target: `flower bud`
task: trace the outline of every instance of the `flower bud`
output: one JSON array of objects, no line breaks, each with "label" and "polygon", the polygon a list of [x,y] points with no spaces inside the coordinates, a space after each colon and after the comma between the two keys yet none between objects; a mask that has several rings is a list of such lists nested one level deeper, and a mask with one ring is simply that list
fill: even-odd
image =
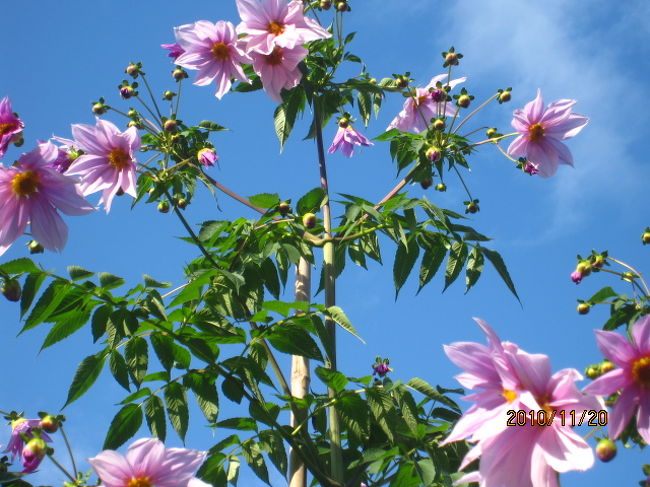
[{"label": "flower bud", "polygon": [[489,128],[486,132],[486,136],[489,138],[493,138],[497,136],[498,133],[496,128]]},{"label": "flower bud", "polygon": [[59,427],[59,423],[55,417],[51,415],[47,415],[40,420],[39,426],[42,430],[48,433],[55,433]]},{"label": "flower bud", "polygon": [[18,281],[14,279],[8,279],[4,280],[2,286],[0,287],[0,291],[9,301],[16,302],[20,300],[21,294],[21,287]]},{"label": "flower bud", "polygon": [[163,130],[166,132],[175,132],[177,129],[177,123],[174,119],[169,119],[164,122],[163,126]]},{"label": "flower bud", "polygon": [[598,254],[593,257],[592,267],[596,269],[599,269],[603,267],[605,263],[605,259],[603,255],[599,254]]},{"label": "flower bud", "polygon": [[602,462],[608,462],[612,460],[616,456],[617,450],[616,444],[607,438],[602,438],[598,443],[596,447],[596,454]]},{"label": "flower bud", "polygon": [[510,101],[511,99],[511,94],[510,90],[507,90],[503,91],[499,94],[498,99],[500,103],[504,103]]},{"label": "flower bud", "polygon": [[459,96],[457,101],[457,105],[463,108],[467,108],[470,106],[471,100],[470,96],[466,94],[464,94]]},{"label": "flower bud", "polygon": [[444,90],[438,89],[434,89],[436,90],[431,91],[431,97],[434,102],[441,102],[445,100],[446,98],[446,93]]},{"label": "flower bud", "polygon": [[177,94],[169,90],[167,90],[163,92],[163,100],[172,100],[175,95]]},{"label": "flower bud", "polygon": [[28,243],[28,247],[30,254],[39,254],[44,252],[44,248],[43,245],[38,242],[34,240],[32,240]]},{"label": "flower bud", "polygon": [[157,210],[162,213],[168,213],[170,208],[169,207],[169,203],[165,200],[161,201],[160,201],[157,206]]},{"label": "flower bud", "polygon": [[285,216],[290,213],[291,209],[290,205],[289,204],[285,202],[281,202],[278,206],[278,211],[281,215]]},{"label": "flower bud", "polygon": [[609,372],[615,369],[615,365],[610,361],[609,360],[605,360],[600,364],[600,368],[601,374],[604,374]]},{"label": "flower bud", "polygon": [[396,85],[400,88],[404,88],[408,86],[409,85],[409,81],[408,77],[402,76],[398,76],[396,80]]},{"label": "flower bud", "polygon": [[128,99],[132,97],[135,93],[135,91],[133,87],[127,85],[125,86],[120,87],[120,93],[123,99]]},{"label": "flower bud", "polygon": [[92,112],[97,115],[101,115],[105,113],[107,109],[106,105],[102,103],[99,102],[92,105]]},{"label": "flower bud", "polygon": [[432,186],[433,182],[432,178],[428,178],[420,182],[421,187],[425,190]]},{"label": "flower bud", "polygon": [[628,282],[633,282],[633,280],[638,276],[634,273],[629,271],[628,272],[624,272],[622,276],[622,279]]},{"label": "flower bud", "polygon": [[22,131],[13,135],[10,141],[13,145],[17,147],[21,147],[24,143],[24,139]]},{"label": "flower bud", "polygon": [[343,12],[347,11],[349,7],[345,1],[339,1],[341,2],[337,2],[336,7],[337,11],[342,12]]},{"label": "flower bud", "polygon": [[439,160],[442,154],[440,148],[432,146],[433,147],[430,147],[426,150],[425,155],[431,162],[435,162]]},{"label": "flower bud", "polygon": [[186,199],[182,198],[181,198],[177,200],[177,203],[176,203],[179,208],[184,210],[187,206],[188,205],[188,201]]},{"label": "flower bud", "polygon": [[585,371],[585,374],[588,378],[593,380],[597,378],[601,375],[600,372],[599,367],[592,365],[588,367],[587,367]]},{"label": "flower bud", "polygon": [[442,119],[435,119],[433,122],[433,126],[435,130],[441,131],[445,129],[446,128],[446,124],[444,120]]},{"label": "flower bud", "polygon": [[436,185],[435,189],[440,192],[444,192],[448,189],[447,188],[445,184],[441,182]]},{"label": "flower bud", "polygon": [[373,375],[378,375],[379,377],[383,377],[388,374],[392,370],[388,365],[387,363],[383,362],[380,363],[373,366]]},{"label": "flower bud", "polygon": [[45,457],[47,450],[47,446],[44,440],[37,438],[33,438],[27,442],[23,449],[22,454],[25,460],[31,461],[35,458],[41,459]]},{"label": "flower bud", "polygon": [[581,282],[583,275],[582,273],[576,270],[577,271],[573,271],[570,275],[571,280],[576,284],[578,284]]},{"label": "flower bud", "polygon": [[138,118],[139,114],[138,111],[132,108],[127,112],[127,116],[132,119],[134,119]]},{"label": "flower bud", "polygon": [[200,163],[205,166],[214,166],[215,163],[218,162],[219,158],[214,149],[210,148],[203,148],[198,152],[197,157]]},{"label": "flower bud", "polygon": [[591,263],[586,260],[582,260],[584,261],[580,261],[576,268],[576,272],[580,272],[583,276],[587,276],[590,275],[591,271]]},{"label": "flower bud", "polygon": [[373,84],[377,84],[377,79],[375,78],[370,78],[369,81],[369,83]]},{"label": "flower bud", "polygon": [[475,201],[466,204],[465,214],[466,213],[474,214],[477,213],[480,209],[478,205]]},{"label": "flower bud", "polygon": [[338,124],[339,127],[344,129],[348,127],[349,125],[349,119],[345,117],[343,117],[339,119]]},{"label": "flower bud", "polygon": [[316,223],[316,215],[312,213],[307,213],[303,215],[302,220],[303,225],[308,229],[311,229],[315,227]]},{"label": "flower bud", "polygon": [[330,9],[332,4],[331,0],[320,0],[320,8],[323,10],[328,10]]},{"label": "flower bud", "polygon": [[188,76],[187,72],[180,68],[177,68],[171,72],[173,77],[176,81],[180,81],[183,79],[188,78]]},{"label": "flower bud", "polygon": [[458,57],[455,52],[448,52],[445,56],[445,62],[449,65],[457,65],[459,64],[458,59]]},{"label": "flower bud", "polygon": [[649,244],[650,244],[650,232],[644,232],[642,235],[642,242],[644,245]]},{"label": "flower bud", "polygon": [[129,75],[134,78],[137,78],[140,73],[140,69],[138,65],[137,65],[133,63],[129,64],[125,70],[125,72]]},{"label": "flower bud", "polygon": [[589,303],[579,303],[577,307],[578,314],[585,315],[589,312],[591,306]]}]

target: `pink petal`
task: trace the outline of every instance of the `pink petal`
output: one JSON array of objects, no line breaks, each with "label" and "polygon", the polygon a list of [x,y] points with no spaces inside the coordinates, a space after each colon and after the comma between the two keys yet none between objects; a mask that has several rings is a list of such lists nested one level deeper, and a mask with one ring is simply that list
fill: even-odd
[{"label": "pink petal", "polygon": [[93,458],[87,460],[101,479],[102,483],[105,487],[125,487],[130,479],[134,476],[134,472],[125,457],[114,451],[110,450],[105,450]]},{"label": "pink petal", "polygon": [[631,335],[638,351],[644,353],[650,351],[650,315],[647,315],[637,320],[633,325],[631,331]]},{"label": "pink petal", "polygon": [[538,440],[538,445],[544,452],[544,457],[547,463],[555,470],[559,472],[566,472],[572,470],[586,470],[592,467],[594,463],[594,456],[592,450],[582,437],[573,431],[570,426],[559,426],[556,421],[553,426],[545,427]]},{"label": "pink petal", "polygon": [[609,435],[612,440],[616,440],[620,435],[629,422],[639,403],[639,391],[635,386],[631,385],[624,389],[617,400],[608,418]]},{"label": "pink petal", "polygon": [[165,446],[161,441],[153,438],[144,438],[137,441],[130,445],[127,451],[126,458],[128,462],[133,468],[134,477],[146,477],[153,478],[161,467],[165,456]]},{"label": "pink petal", "polygon": [[60,251],[63,249],[67,240],[68,230],[66,225],[60,216],[47,200],[41,197],[35,197],[31,199],[32,206],[30,218],[30,226],[33,237],[49,250]]},{"label": "pink petal", "polygon": [[647,444],[650,444],[650,392],[649,394],[646,388],[642,393],[640,398],[636,424],[638,432]]},{"label": "pink petal", "polygon": [[596,330],[596,340],[599,348],[604,357],[610,360],[619,367],[625,367],[635,359],[636,353],[631,343],[624,337],[614,332],[608,331]]},{"label": "pink petal", "polygon": [[514,157],[520,157],[526,154],[528,150],[529,144],[529,138],[525,135],[520,135],[511,143],[507,150],[508,154]]}]

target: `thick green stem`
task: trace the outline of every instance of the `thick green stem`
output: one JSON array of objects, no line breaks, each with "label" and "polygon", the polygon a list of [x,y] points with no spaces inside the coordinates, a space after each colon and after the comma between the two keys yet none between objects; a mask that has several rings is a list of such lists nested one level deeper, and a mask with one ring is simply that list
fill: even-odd
[{"label": "thick green stem", "polygon": [[[322,131],[321,116],[318,103],[314,103],[314,113],[316,132],[316,137],[321,186],[324,191],[326,200],[323,209],[324,230],[326,242],[323,247],[324,262],[323,266],[325,297],[325,305],[329,307],[335,305],[335,272],[334,263],[335,247],[331,232],[331,211],[329,199],[328,182]],[[335,408],[331,407],[329,413],[331,468],[331,476],[335,481],[343,482],[344,473],[342,456],[340,422]],[[336,371],[336,326],[332,318],[327,318],[325,324],[332,343],[332,351],[329,363],[329,369]],[[328,395],[332,398],[335,394],[334,389],[328,388]]]}]

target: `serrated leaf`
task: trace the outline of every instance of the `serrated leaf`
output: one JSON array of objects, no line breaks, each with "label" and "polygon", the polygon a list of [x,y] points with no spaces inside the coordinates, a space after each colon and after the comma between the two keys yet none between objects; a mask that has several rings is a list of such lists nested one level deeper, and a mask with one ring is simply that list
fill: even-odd
[{"label": "serrated leaf", "polygon": [[231,377],[227,377],[223,380],[221,388],[224,394],[227,397],[232,401],[240,404],[244,394],[244,390],[242,385],[240,381]]},{"label": "serrated leaf", "polygon": [[272,462],[279,472],[286,476],[287,472],[287,456],[283,439],[279,432],[274,430],[264,430],[259,433],[259,444],[268,455]]},{"label": "serrated leaf", "polygon": [[245,460],[249,466],[258,477],[267,484],[270,485],[267,467],[258,444],[250,440],[242,444],[242,453]]},{"label": "serrated leaf", "polygon": [[82,279],[87,279],[95,275],[95,273],[78,266],[68,266],[67,270],[69,274],[71,279],[74,281]]},{"label": "serrated leaf", "polygon": [[277,107],[274,113],[274,125],[276,134],[280,142],[280,147],[282,152],[285,143],[291,132],[296,119],[297,113],[304,108],[305,99],[305,95],[304,91],[301,87],[297,87],[283,94],[283,103]]},{"label": "serrated leaf", "polygon": [[192,373],[187,376],[187,384],[195,395],[200,408],[207,420],[212,423],[216,421],[219,410],[219,399],[215,384],[215,379],[211,378],[205,374],[196,373]]},{"label": "serrated leaf", "polygon": [[508,288],[517,299],[520,303],[521,302],[516,291],[514,284],[511,278],[504,262],[500,254],[496,251],[481,247],[481,251],[485,257],[487,257],[498,273]]},{"label": "serrated leaf", "polygon": [[280,199],[278,193],[262,193],[248,197],[249,201],[254,205],[264,209],[269,209],[274,208],[280,203]]},{"label": "serrated leaf", "polygon": [[343,373],[319,366],[315,370],[316,374],[323,382],[327,386],[332,389],[336,392],[340,392],[345,389],[346,385],[348,384],[348,380]]},{"label": "serrated leaf", "polygon": [[293,355],[297,355],[321,361],[323,361],[323,357],[317,344],[310,334],[301,327],[289,323],[274,327],[272,332],[267,335],[267,339],[275,349],[281,352]]},{"label": "serrated leaf", "polygon": [[48,333],[41,347],[42,350],[68,337],[81,328],[90,318],[90,312],[85,306],[80,309],[72,312],[66,313],[66,317],[55,323]]},{"label": "serrated leaf", "polygon": [[342,327],[345,330],[350,333],[357,338],[363,343],[365,344],[365,342],[358,333],[345,313],[341,307],[335,306],[331,306],[325,309],[327,315],[332,318],[332,320]]},{"label": "serrated leaf", "polygon": [[326,201],[326,196],[325,192],[321,187],[317,187],[308,192],[299,199],[296,205],[297,213],[301,215],[309,212],[316,213]]},{"label": "serrated leaf", "polygon": [[280,290],[280,284],[276,268],[273,262],[270,258],[266,258],[262,263],[260,268],[264,282],[265,286],[272,296],[279,300]]},{"label": "serrated leaf", "polygon": [[158,359],[166,371],[170,372],[174,362],[174,354],[173,339],[167,335],[160,332],[153,332],[150,336],[151,343]]},{"label": "serrated leaf", "polygon": [[107,327],[107,322],[109,317],[112,312],[112,308],[108,305],[103,305],[98,307],[93,314],[91,322],[91,327],[93,338],[93,342],[95,342],[102,336],[106,333]]},{"label": "serrated leaf", "polygon": [[466,261],[468,252],[467,246],[462,242],[454,242],[451,248],[448,256],[446,269],[445,272],[445,284],[443,292],[454,282],[459,275]]},{"label": "serrated leaf", "polygon": [[396,292],[396,297],[407,279],[419,255],[419,247],[416,242],[412,237],[408,242],[408,245],[404,245],[400,240],[396,253],[393,268],[393,275]]},{"label": "serrated leaf", "polygon": [[226,477],[228,482],[232,484],[232,485],[236,485],[237,483],[240,466],[240,462],[238,457],[230,456],[228,462],[228,468]]},{"label": "serrated leaf", "polygon": [[212,131],[221,131],[228,130],[228,129],[214,122],[208,120],[204,120],[200,122],[198,126],[205,129]]},{"label": "serrated leaf", "polygon": [[22,287],[20,308],[21,318],[23,317],[31,305],[36,294],[47,276],[45,273],[36,272],[28,275]]},{"label": "serrated leaf", "polygon": [[99,273],[99,278],[100,286],[105,289],[108,290],[122,286],[125,282],[123,278],[114,275],[106,272]]},{"label": "serrated leaf", "polygon": [[141,337],[136,336],[130,338],[125,347],[125,356],[129,372],[131,375],[133,381],[139,386],[146,374],[148,366],[148,346],[146,340]]},{"label": "serrated leaf", "polygon": [[47,319],[65,297],[70,288],[64,281],[56,280],[51,282],[36,303],[31,312],[25,320],[25,324],[21,330],[20,333],[33,328],[37,326]]},{"label": "serrated leaf", "polygon": [[0,270],[5,272],[7,274],[32,273],[36,272],[40,272],[40,270],[34,263],[31,259],[27,258],[20,258],[1,264],[0,266]]},{"label": "serrated leaf", "polygon": [[136,434],[142,423],[143,415],[140,406],[133,404],[127,404],[116,414],[111,423],[104,442],[103,449],[115,450]]},{"label": "serrated leaf", "polygon": [[159,397],[155,395],[151,395],[144,401],[144,408],[145,416],[149,430],[157,438],[164,442],[166,438],[166,422],[163,403]]},{"label": "serrated leaf", "polygon": [[362,119],[365,127],[367,127],[371,116],[372,102],[370,93],[360,91],[357,95],[357,105]]},{"label": "serrated leaf", "polygon": [[440,245],[433,246],[426,249],[420,266],[419,279],[419,284],[418,293],[425,285],[429,283],[438,270],[446,254],[447,250],[444,245],[440,244]]},{"label": "serrated leaf", "polygon": [[179,384],[175,382],[172,382],[165,387],[165,400],[167,408],[167,414],[174,429],[177,433],[180,439],[184,441],[188,426],[189,416],[186,394],[184,388]]},{"label": "serrated leaf", "polygon": [[171,287],[171,283],[166,281],[162,282],[157,280],[150,276],[146,274],[143,274],[143,279],[146,287],[165,288]]},{"label": "serrated leaf", "polygon": [[71,403],[83,395],[94,383],[102,370],[105,361],[106,353],[103,351],[96,354],[86,357],[77,368],[71,385],[68,391],[68,395],[64,407]]},{"label": "serrated leaf", "polygon": [[117,382],[124,388],[128,391],[130,391],[130,386],[127,365],[125,360],[123,356],[117,351],[113,350],[110,355],[109,366],[111,373]]},{"label": "serrated leaf", "polygon": [[467,265],[466,272],[466,288],[465,293],[467,293],[471,287],[475,285],[479,278],[483,270],[484,263],[484,259],[482,254],[477,247],[474,247],[470,253]]}]

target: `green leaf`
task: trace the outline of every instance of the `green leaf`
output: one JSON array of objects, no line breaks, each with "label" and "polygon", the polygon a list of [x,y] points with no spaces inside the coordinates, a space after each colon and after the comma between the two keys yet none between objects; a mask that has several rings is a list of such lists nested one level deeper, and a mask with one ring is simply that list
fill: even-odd
[{"label": "green leaf", "polygon": [[90,318],[90,312],[85,306],[75,311],[66,313],[66,317],[57,322],[50,330],[47,335],[41,348],[42,350],[66,338],[81,328]]},{"label": "green leaf", "polygon": [[268,472],[261,450],[258,444],[250,440],[242,443],[242,455],[247,463],[257,476],[268,485],[271,485],[269,481]]},{"label": "green leaf", "polygon": [[238,477],[240,466],[240,462],[238,457],[234,456],[229,457],[228,465],[227,476],[226,474],[227,481],[233,485],[237,484]]},{"label": "green leaf", "polygon": [[323,361],[322,355],[315,341],[302,327],[288,323],[273,327],[273,331],[266,336],[268,340],[274,348],[281,352],[293,355],[297,355],[321,361]]},{"label": "green leaf", "polygon": [[249,201],[254,205],[264,209],[269,209],[274,208],[280,203],[280,199],[278,193],[262,193],[248,197]]},{"label": "green leaf", "polygon": [[339,414],[342,421],[346,426],[350,434],[354,436],[360,443],[369,433],[369,426],[368,422],[369,416],[368,407],[365,401],[355,393],[350,393],[339,398],[335,404],[335,408]]},{"label": "green leaf", "polygon": [[435,485],[434,483],[436,471],[435,466],[431,458],[424,458],[417,461],[415,465],[416,470],[418,474],[422,480],[424,486],[428,486]]},{"label": "green leaf", "polygon": [[125,356],[128,368],[134,383],[139,386],[146,374],[148,366],[148,346],[146,340],[141,337],[137,336],[130,338],[125,347]]},{"label": "green leaf", "polygon": [[208,129],[206,130],[213,131],[221,131],[228,130],[228,129],[214,122],[207,120],[203,120],[197,125],[201,128]]},{"label": "green leaf", "polygon": [[362,119],[365,127],[367,127],[371,116],[372,102],[370,93],[360,91],[357,95],[357,105]]},{"label": "green leaf", "polygon": [[320,186],[309,191],[298,200],[296,207],[298,214],[302,215],[309,212],[316,213],[326,201],[326,196],[325,192]]},{"label": "green leaf", "polygon": [[63,281],[59,280],[53,280],[43,293],[26,319],[25,324],[20,332],[21,333],[37,326],[47,319],[61,302],[64,298],[70,289],[68,285]]},{"label": "green leaf", "polygon": [[173,339],[167,335],[160,332],[155,332],[150,335],[151,343],[158,359],[166,371],[170,372],[174,362],[174,354]]},{"label": "green leaf", "polygon": [[64,407],[71,403],[83,395],[94,383],[102,370],[107,352],[103,351],[96,354],[86,357],[81,363],[77,369],[71,385],[68,391],[68,395]]},{"label": "green leaf", "polygon": [[594,294],[588,301],[591,303],[599,303],[604,301],[609,298],[617,296],[617,294],[611,287],[607,286],[608,287],[604,287]]},{"label": "green leaf", "polygon": [[479,278],[483,270],[484,262],[483,256],[480,252],[478,247],[474,247],[470,253],[466,270],[466,289],[465,293],[467,293],[471,287],[475,285]]},{"label": "green leaf", "polygon": [[159,397],[155,395],[151,395],[144,401],[144,408],[145,416],[149,430],[157,438],[164,442],[166,438],[166,422],[163,403]]},{"label": "green leaf", "polygon": [[184,388],[176,382],[172,382],[165,387],[165,400],[167,408],[167,414],[174,429],[177,433],[180,439],[184,441],[188,426],[189,416],[186,394]]},{"label": "green leaf", "polygon": [[215,379],[203,374],[192,372],[186,378],[186,383],[195,395],[200,408],[207,420],[212,423],[216,421],[219,410],[219,399],[215,384]]},{"label": "green leaf", "polygon": [[358,333],[345,313],[341,307],[335,306],[331,306],[325,309],[325,314],[328,316],[345,330],[357,338],[363,343],[365,344],[365,342]]},{"label": "green leaf", "polygon": [[283,103],[277,107],[274,113],[274,121],[275,131],[280,143],[281,152],[293,128],[298,111],[304,110],[305,96],[304,90],[300,87],[297,87],[288,92],[283,93]]},{"label": "green leaf", "polygon": [[345,389],[346,385],[348,384],[348,380],[343,373],[337,371],[333,371],[325,367],[318,366],[315,370],[316,374],[323,382],[327,386],[331,388],[336,392],[340,392]]},{"label": "green leaf", "polygon": [[432,246],[426,249],[420,266],[419,279],[419,283],[418,294],[425,285],[429,283],[438,270],[447,252],[447,248],[441,243],[437,245]]},{"label": "green leaf", "polygon": [[260,268],[264,282],[266,287],[273,297],[279,300],[280,292],[280,284],[276,268],[273,262],[270,258],[266,258],[262,263]]},{"label": "green leaf", "polygon": [[268,455],[274,465],[278,470],[281,473],[285,476],[287,475],[287,456],[283,439],[279,432],[274,430],[264,430],[259,433],[259,444]]},{"label": "green leaf", "polygon": [[45,273],[37,272],[28,275],[22,287],[21,301],[20,305],[21,317],[22,318],[31,305],[36,294],[47,276]]},{"label": "green leaf", "polygon": [[122,286],[125,282],[124,279],[109,273],[101,272],[99,275],[100,286],[105,289],[108,290]]},{"label": "green leaf", "polygon": [[171,286],[171,282],[161,282],[146,274],[143,274],[143,279],[146,287],[165,288],[167,288]]},{"label": "green leaf", "polygon": [[67,270],[69,274],[71,279],[74,281],[82,279],[87,279],[95,275],[95,273],[78,266],[68,266]]},{"label": "green leaf", "polygon": [[445,273],[445,284],[443,292],[457,279],[464,265],[467,258],[468,250],[466,244],[462,242],[454,242],[449,253]]},{"label": "green leaf", "polygon": [[102,336],[106,333],[107,326],[107,322],[109,317],[112,312],[112,308],[108,305],[103,305],[97,308],[93,314],[91,322],[91,326],[93,338],[93,342],[95,342]]},{"label": "green leaf", "polygon": [[401,464],[395,476],[392,481],[389,485],[389,487],[420,487],[420,479],[416,474],[414,464],[410,462],[406,462]]},{"label": "green leaf", "polygon": [[127,366],[126,362],[124,358],[118,351],[112,350],[110,354],[109,365],[110,370],[113,376],[118,383],[124,388],[128,391],[130,391],[130,386]]},{"label": "green leaf", "polygon": [[234,402],[240,404],[244,394],[244,390],[242,385],[240,381],[232,377],[226,377],[222,383],[221,387],[224,395]]},{"label": "green leaf", "polygon": [[103,449],[115,450],[136,434],[142,423],[143,415],[140,406],[133,404],[127,404],[116,414],[111,423],[104,442]]},{"label": "green leaf", "polygon": [[508,288],[517,299],[520,303],[521,302],[516,291],[514,284],[511,278],[504,262],[500,254],[493,250],[481,247],[481,251],[488,259],[497,271],[500,276]]},{"label": "green leaf", "polygon": [[7,274],[32,273],[36,272],[40,272],[40,270],[34,263],[31,259],[27,258],[19,258],[0,265],[0,271],[3,271]]},{"label": "green leaf", "polygon": [[408,240],[408,245],[406,246],[400,240],[395,257],[393,268],[393,275],[396,292],[396,297],[407,279],[419,255],[419,247],[414,239],[412,238]]}]

